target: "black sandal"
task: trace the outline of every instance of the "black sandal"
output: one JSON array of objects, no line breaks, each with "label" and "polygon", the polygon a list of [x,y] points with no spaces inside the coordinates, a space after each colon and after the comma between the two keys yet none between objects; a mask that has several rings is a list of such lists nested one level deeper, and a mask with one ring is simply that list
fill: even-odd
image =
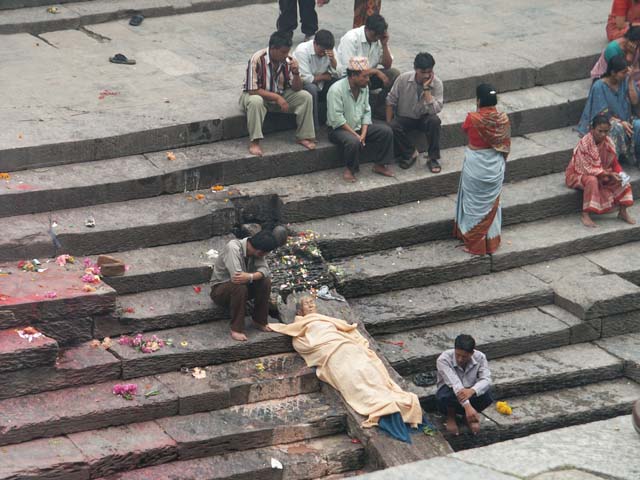
[{"label": "black sandal", "polygon": [[110,63],[119,64],[132,65],[136,64],[136,61],[132,59],[127,58],[126,56],[120,53],[119,53],[109,58]]},{"label": "black sandal", "polygon": [[129,25],[137,27],[138,26],[144,21],[144,16],[139,14],[135,15],[130,19]]},{"label": "black sandal", "polygon": [[438,161],[437,159],[429,159],[427,162],[427,167],[431,172],[432,173],[436,174],[441,172],[441,166]]}]

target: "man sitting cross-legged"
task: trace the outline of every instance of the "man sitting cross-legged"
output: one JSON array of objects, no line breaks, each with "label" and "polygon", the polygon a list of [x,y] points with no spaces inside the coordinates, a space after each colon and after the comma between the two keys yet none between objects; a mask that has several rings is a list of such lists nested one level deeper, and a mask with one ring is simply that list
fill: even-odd
[{"label": "man sitting cross-legged", "polygon": [[491,375],[486,357],[482,352],[475,350],[475,340],[469,335],[461,334],[455,340],[454,349],[446,350],[437,359],[437,388],[436,399],[438,408],[442,413],[447,415],[446,427],[448,432],[457,435],[459,434],[456,418],[457,414],[464,414],[471,431],[476,435],[480,430],[480,422],[478,413],[487,408],[493,401],[490,389],[491,383]]},{"label": "man sitting cross-legged", "polygon": [[297,142],[306,148],[312,150],[316,148],[313,120],[313,106],[311,94],[303,90],[303,85],[297,61],[288,56],[293,42],[287,35],[281,32],[276,32],[271,35],[268,48],[260,50],[253,55],[248,64],[242,95],[239,100],[241,108],[247,113],[247,122],[250,140],[249,150],[252,155],[263,156],[263,151],[259,141],[263,138],[262,127],[267,111],[293,112],[296,116],[297,128],[296,134]]},{"label": "man sitting cross-legged", "polygon": [[254,299],[253,323],[258,329],[264,331],[270,331],[268,324],[268,313],[271,288],[270,271],[264,258],[267,253],[277,248],[278,244],[272,233],[264,231],[260,231],[252,237],[241,240],[236,239],[229,241],[215,261],[212,278],[211,298],[218,305],[229,308],[231,312],[231,335],[234,340],[246,342],[247,338],[244,332],[246,304],[248,299]]}]

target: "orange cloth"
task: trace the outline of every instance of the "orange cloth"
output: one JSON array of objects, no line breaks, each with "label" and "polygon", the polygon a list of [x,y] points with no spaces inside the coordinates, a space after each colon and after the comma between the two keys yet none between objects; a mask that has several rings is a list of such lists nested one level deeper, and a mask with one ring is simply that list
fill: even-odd
[{"label": "orange cloth", "polygon": [[476,112],[469,112],[462,126],[463,130],[467,133],[469,140],[469,145],[479,149],[492,148],[501,153],[508,155],[511,143],[511,131],[509,117],[503,112],[498,112],[495,107],[482,107]]}]

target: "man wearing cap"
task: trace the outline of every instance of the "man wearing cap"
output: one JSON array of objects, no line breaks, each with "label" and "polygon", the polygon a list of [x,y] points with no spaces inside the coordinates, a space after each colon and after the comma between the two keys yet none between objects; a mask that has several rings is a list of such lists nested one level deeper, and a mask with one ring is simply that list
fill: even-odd
[{"label": "man wearing cap", "polygon": [[354,174],[359,171],[360,156],[364,150],[375,156],[373,171],[381,175],[392,177],[394,174],[388,166],[393,160],[393,132],[387,124],[373,124],[371,117],[371,108],[369,104],[369,64],[366,57],[353,57],[348,61],[346,71],[348,75],[332,85],[327,96],[327,124],[329,128],[329,140],[341,148],[346,166],[343,177],[346,182],[356,182]]}]

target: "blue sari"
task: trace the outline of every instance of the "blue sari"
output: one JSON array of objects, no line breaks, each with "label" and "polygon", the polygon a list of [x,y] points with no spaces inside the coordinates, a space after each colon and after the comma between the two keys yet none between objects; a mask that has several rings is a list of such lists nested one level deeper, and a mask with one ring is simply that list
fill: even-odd
[{"label": "blue sari", "polygon": [[[577,129],[582,136],[589,132],[592,120],[599,114],[603,114],[611,119],[611,131],[609,135],[616,147],[616,154],[621,161],[635,163],[636,158],[640,158],[640,120],[636,119],[633,113],[633,109],[628,95],[629,81],[628,76],[619,86],[617,91],[612,90],[610,86],[602,80],[597,80],[592,86]],[[627,136],[621,121],[629,122],[633,127],[633,136]]]}]

